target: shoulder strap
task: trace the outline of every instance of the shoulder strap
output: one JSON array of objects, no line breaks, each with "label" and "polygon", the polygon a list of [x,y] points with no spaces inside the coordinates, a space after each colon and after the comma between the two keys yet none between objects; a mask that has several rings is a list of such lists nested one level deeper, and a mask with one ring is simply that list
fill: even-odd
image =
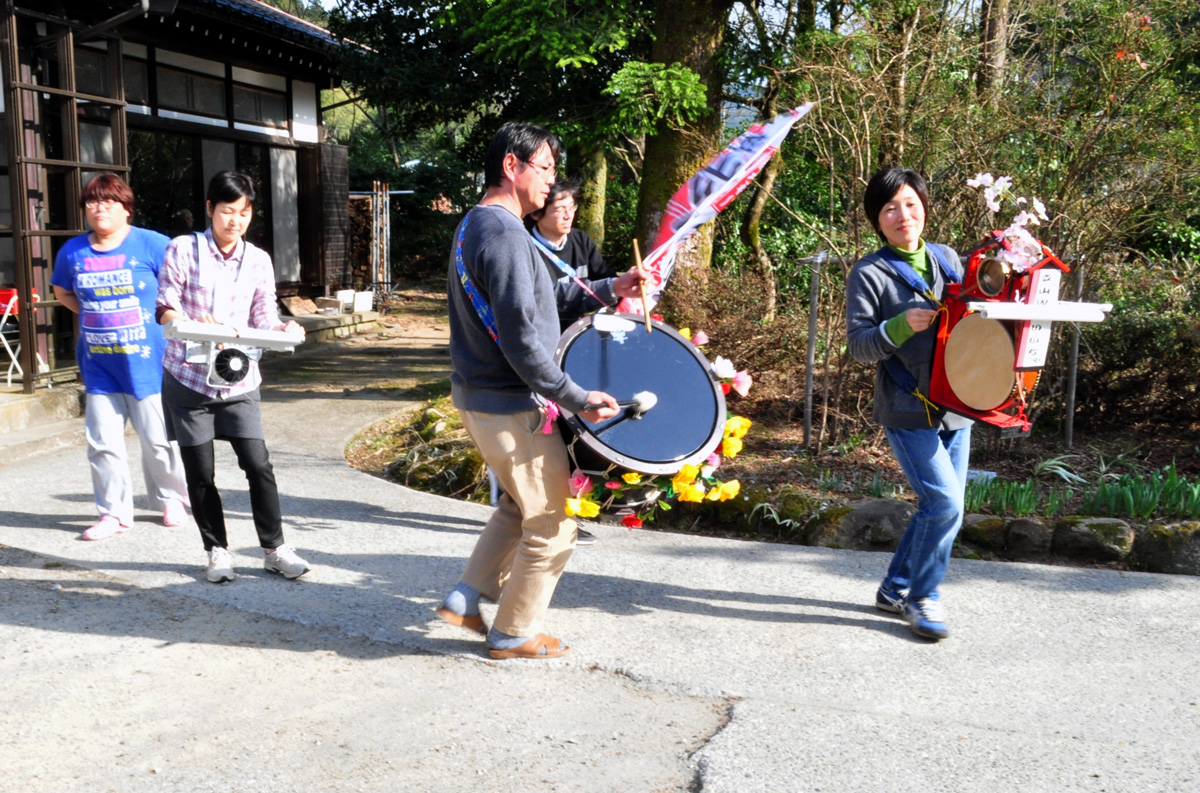
[{"label": "shoulder strap", "polygon": [[961,283],[961,277],[957,270],[954,268],[946,258],[940,246],[927,243],[926,248],[938,264],[942,271],[945,278],[948,283]]},{"label": "shoulder strap", "polygon": [[[889,245],[885,245],[876,252],[878,256],[888,263],[915,292],[925,296],[935,303],[940,303],[929,284],[905,261],[892,250]],[[937,246],[927,243],[926,247],[941,270],[945,279],[949,283],[958,283],[962,280],[957,272],[949,264]]]},{"label": "shoulder strap", "polygon": [[493,340],[498,344],[498,327],[492,310],[467,273],[463,259],[463,244],[465,233],[470,217],[470,209],[459,227],[455,248],[455,263],[458,276],[466,294],[477,314]]},{"label": "shoulder strap", "polygon": [[577,275],[576,271],[547,246],[542,243],[537,237],[531,234],[530,238],[536,247],[561,271],[571,279],[588,294],[596,300],[603,306],[609,305],[596,295],[594,291]]}]

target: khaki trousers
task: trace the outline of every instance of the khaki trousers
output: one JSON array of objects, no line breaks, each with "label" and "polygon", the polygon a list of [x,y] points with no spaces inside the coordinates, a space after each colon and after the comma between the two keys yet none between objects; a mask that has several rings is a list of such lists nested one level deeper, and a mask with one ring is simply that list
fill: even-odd
[{"label": "khaki trousers", "polygon": [[544,415],[540,409],[513,414],[490,414],[464,410],[460,412],[464,426],[486,462],[495,473],[504,491],[490,520],[486,524],[464,570],[461,580],[499,604],[493,625],[501,632],[514,636],[528,636],[539,632],[557,583],[573,551],[577,537],[575,521],[566,515],[565,502],[569,495],[570,466],[566,447],[557,429],[548,435],[541,432]]}]

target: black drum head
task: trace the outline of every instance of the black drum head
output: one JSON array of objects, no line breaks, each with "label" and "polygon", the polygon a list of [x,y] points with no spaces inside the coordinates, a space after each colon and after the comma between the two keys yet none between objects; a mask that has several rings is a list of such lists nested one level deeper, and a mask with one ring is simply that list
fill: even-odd
[{"label": "black drum head", "polygon": [[670,327],[655,321],[649,334],[640,315],[599,314],[581,319],[568,328],[561,337],[556,352],[556,363],[582,388],[607,392],[619,401],[632,401],[637,393],[648,392],[655,396],[654,406],[637,419],[626,416],[591,424],[565,411],[570,428],[587,447],[611,463],[639,472],[650,474],[675,474],[686,464],[699,464],[717,448],[723,436],[726,413],[724,395],[706,357],[687,339]]}]

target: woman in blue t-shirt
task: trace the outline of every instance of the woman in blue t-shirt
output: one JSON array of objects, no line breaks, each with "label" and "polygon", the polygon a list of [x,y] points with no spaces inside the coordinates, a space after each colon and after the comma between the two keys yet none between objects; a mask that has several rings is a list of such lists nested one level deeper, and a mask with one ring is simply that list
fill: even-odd
[{"label": "woman in blue t-shirt", "polygon": [[82,533],[85,540],[100,540],[129,530],[133,524],[133,494],[124,436],[126,422],[131,421],[141,440],[143,472],[151,500],[162,510],[164,526],[180,525],[186,518],[186,489],[179,449],[167,439],[161,397],[164,345],[161,328],[154,319],[159,273],[168,237],[129,224],[134,208],[134,194],[118,175],[106,172],[93,179],[82,191],[80,202],[92,232],[69,240],[58,253],[51,282],[58,301],[79,315],[80,331],[76,356],[86,390],[86,437],[99,521]]}]

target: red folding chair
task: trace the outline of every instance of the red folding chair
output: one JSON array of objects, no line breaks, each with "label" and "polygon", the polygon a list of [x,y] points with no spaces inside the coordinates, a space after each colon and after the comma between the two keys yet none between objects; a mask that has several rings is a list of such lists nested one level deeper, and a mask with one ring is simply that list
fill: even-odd
[{"label": "red folding chair", "polygon": [[[0,290],[0,304],[3,308],[3,313],[0,317],[0,341],[8,355],[10,360],[7,373],[7,386],[12,387],[12,379],[14,370],[19,376],[23,376],[23,370],[19,362],[19,356],[21,348],[18,315],[19,308],[18,293],[16,289],[5,288]],[[39,371],[45,371],[46,365],[38,352],[37,359]],[[35,304],[40,299],[36,292],[32,292],[32,299]]]}]

